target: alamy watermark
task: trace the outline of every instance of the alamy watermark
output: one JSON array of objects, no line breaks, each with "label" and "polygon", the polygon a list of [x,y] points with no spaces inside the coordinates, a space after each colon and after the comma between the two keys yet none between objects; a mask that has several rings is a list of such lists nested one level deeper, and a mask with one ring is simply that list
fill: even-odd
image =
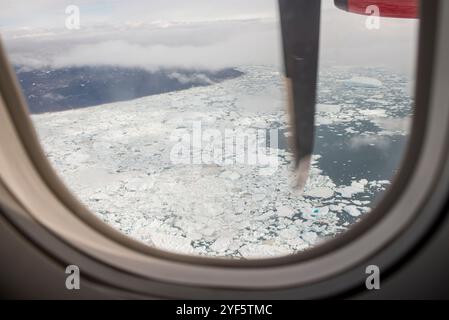
[{"label": "alamy watermark", "polygon": [[68,267],[67,265],[65,272],[68,276],[66,278],[65,285],[68,290],[79,290],[80,288],[80,270],[78,266],[74,265],[69,265]]},{"label": "alamy watermark", "polygon": [[380,268],[375,265],[371,265],[366,267],[365,272],[368,275],[365,281],[365,285],[368,291],[369,290],[380,290]]},{"label": "alamy watermark", "polygon": [[78,30],[81,28],[80,15],[80,9],[78,6],[74,5],[70,5],[65,8],[65,13],[67,16],[65,20],[65,27],[69,30]]},{"label": "alamy watermark", "polygon": [[368,30],[379,30],[381,26],[380,13],[380,8],[376,5],[371,5],[366,8],[365,12],[368,16],[365,22],[365,25]]},{"label": "alamy watermark", "polygon": [[242,164],[272,169],[273,174],[278,167],[279,158],[278,160],[279,129],[231,129],[227,128],[221,129],[210,128],[204,129],[201,122],[197,121],[192,123],[192,129],[178,129],[173,132],[169,140],[174,143],[170,153],[170,160],[173,164],[194,165],[210,165],[229,166]]}]

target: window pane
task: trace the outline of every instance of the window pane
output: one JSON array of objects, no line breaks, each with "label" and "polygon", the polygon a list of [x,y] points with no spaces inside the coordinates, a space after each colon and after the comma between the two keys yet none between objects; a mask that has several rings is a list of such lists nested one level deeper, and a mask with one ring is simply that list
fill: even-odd
[{"label": "window pane", "polygon": [[[339,221],[337,225],[347,228],[372,209],[392,183],[399,169],[406,148],[411,127],[411,118],[413,114],[413,97],[417,40],[419,19],[378,17],[392,15],[382,7],[371,6],[361,7],[360,11],[369,15],[360,15],[339,10],[334,6],[333,1],[324,1],[322,11],[321,34],[321,43],[315,151],[318,158],[316,168],[332,181],[332,188],[324,188],[329,195],[334,191],[329,208],[336,213]],[[400,15],[409,13],[409,8],[398,8],[395,12]],[[417,7],[418,1],[401,1]],[[322,203],[328,203],[327,199],[317,198]],[[356,3],[366,3],[363,1],[352,1],[353,6]]]},{"label": "window pane", "polygon": [[323,1],[315,155],[304,194],[294,188],[294,160],[288,140],[291,135],[284,82],[279,15],[276,0],[218,1],[203,0],[185,1],[82,1],[77,7],[50,0],[39,4],[27,1],[1,2],[1,31],[46,154],[68,186],[99,218],[126,234],[151,246],[176,253],[240,259],[263,258],[293,254],[310,248],[343,232],[369,212],[396,175],[407,140],[413,103],[412,94],[418,20],[381,18],[367,23],[368,17],[342,11],[334,6],[333,1]]}]

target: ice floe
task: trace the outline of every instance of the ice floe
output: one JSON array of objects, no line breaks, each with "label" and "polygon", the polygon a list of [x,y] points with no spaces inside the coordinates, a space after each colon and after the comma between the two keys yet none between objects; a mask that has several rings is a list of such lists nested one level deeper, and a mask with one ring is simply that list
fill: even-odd
[{"label": "ice floe", "polygon": [[[286,98],[281,73],[268,66],[242,68],[243,76],[217,84],[88,108],[33,116],[45,151],[62,178],[73,191],[99,218],[128,235],[151,246],[176,253],[250,259],[287,255],[307,249],[346,230],[350,224],[345,217],[345,213],[357,219],[370,209],[366,199],[385,189],[390,182],[362,179],[343,186],[326,175],[320,170],[320,155],[314,155],[309,180],[302,195],[291,186],[294,180],[293,157],[285,144],[276,149],[276,168],[242,163],[189,163],[190,159],[201,156],[201,150],[189,150],[177,164],[169,158],[173,147],[183,136],[170,140],[174,132],[190,135],[193,123],[200,122],[204,129],[280,129],[282,138],[288,136],[288,116],[286,110]],[[387,92],[372,99],[373,108],[361,107],[352,94],[347,97],[336,96],[335,91],[327,90],[330,101],[318,105],[317,126],[348,125],[337,134],[358,135],[357,122],[369,121],[389,132],[406,129],[393,124],[396,118],[391,110],[397,110],[381,100],[388,100]],[[376,88],[382,87],[382,81],[368,78],[355,77],[343,84]],[[333,84],[338,85],[335,79],[329,78]],[[341,95],[345,92],[335,88]]]},{"label": "ice floe", "polygon": [[358,77],[353,77],[350,79],[343,81],[346,85],[356,86],[373,88],[377,88],[382,86],[383,85],[382,81],[379,80],[374,78],[356,76]]},{"label": "ice floe", "polygon": [[350,215],[354,217],[359,217],[361,214],[360,210],[358,210],[356,206],[352,205],[351,206],[347,206],[342,209]]}]

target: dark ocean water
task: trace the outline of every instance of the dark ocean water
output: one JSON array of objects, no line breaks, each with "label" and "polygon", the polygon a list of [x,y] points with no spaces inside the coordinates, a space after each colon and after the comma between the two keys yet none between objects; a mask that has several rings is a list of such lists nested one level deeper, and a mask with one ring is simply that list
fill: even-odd
[{"label": "dark ocean water", "polygon": [[174,70],[170,69],[150,70],[109,66],[84,66],[82,67],[69,67],[57,69],[47,69],[31,70],[20,67],[15,68],[18,79],[22,87],[31,113],[36,114],[40,113],[61,111],[98,105],[107,103],[130,100],[146,96],[187,89],[194,87],[203,86],[242,76],[242,72],[231,68],[214,71],[200,70]]}]

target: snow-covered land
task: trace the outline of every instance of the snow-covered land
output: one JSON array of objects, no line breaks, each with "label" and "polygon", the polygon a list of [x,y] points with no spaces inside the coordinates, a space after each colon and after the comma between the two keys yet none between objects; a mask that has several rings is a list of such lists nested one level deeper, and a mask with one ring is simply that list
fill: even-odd
[{"label": "snow-covered land", "polygon": [[[55,113],[40,114],[33,117],[46,152],[63,179],[78,197],[102,220],[132,237],[161,249],[184,254],[242,258],[270,257],[290,254],[307,249],[343,231],[369,211],[373,199],[388,186],[392,172],[375,175],[376,168],[357,167],[345,178],[338,178],[339,172],[346,173],[351,160],[334,159],[328,164],[334,152],[329,152],[334,143],[325,139],[325,133],[345,140],[340,150],[342,156],[360,148],[382,149],[385,145],[406,134],[410,108],[410,100],[405,92],[403,78],[382,72],[368,76],[382,78],[375,81],[358,78],[337,70],[322,74],[317,124],[317,148],[305,194],[299,195],[292,186],[292,156],[285,143],[288,133],[285,95],[281,74],[269,67],[250,67],[241,69],[243,76],[208,86],[140,98],[135,100]],[[276,153],[277,165],[276,169],[252,164],[193,164],[173,163],[169,157],[175,143],[174,133],[190,132],[196,123],[201,123],[202,129],[278,129],[280,133],[279,148]],[[350,87],[354,82],[363,83]]]}]

